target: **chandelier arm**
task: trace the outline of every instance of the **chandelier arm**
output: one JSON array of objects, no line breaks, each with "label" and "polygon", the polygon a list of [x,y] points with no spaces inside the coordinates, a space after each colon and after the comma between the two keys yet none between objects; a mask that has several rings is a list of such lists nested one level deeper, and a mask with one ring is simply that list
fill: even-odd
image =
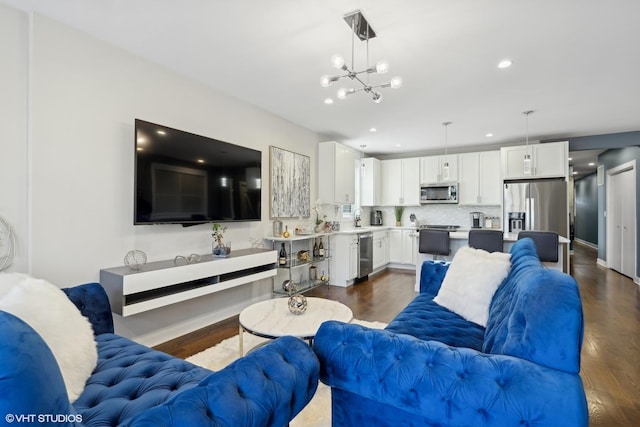
[{"label": "chandelier arm", "polygon": [[355,76],[354,74],[353,79],[358,81],[359,82],[363,85],[365,89],[368,88],[370,88],[370,86],[356,75]]},{"label": "chandelier arm", "polygon": [[389,82],[381,84],[370,86],[371,89],[380,88],[387,88],[391,87],[391,83]]}]

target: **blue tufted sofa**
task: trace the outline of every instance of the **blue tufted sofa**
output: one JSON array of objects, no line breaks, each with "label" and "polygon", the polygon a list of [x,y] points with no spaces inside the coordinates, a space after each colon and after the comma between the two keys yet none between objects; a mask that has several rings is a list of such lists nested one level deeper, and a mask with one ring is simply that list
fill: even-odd
[{"label": "blue tufted sofa", "polygon": [[264,346],[215,373],[114,334],[110,306],[103,288],[97,282],[63,290],[92,324],[98,349],[98,363],[79,398],[71,405],[68,400],[64,383],[53,354],[37,333],[21,319],[0,310],[0,413],[23,425],[88,426],[234,426],[285,426],[310,400],[317,389],[319,366],[317,358],[309,346],[297,338],[283,337]]},{"label": "blue tufted sofa", "polygon": [[577,284],[571,276],[545,268],[540,264],[532,239],[523,239],[513,245],[511,253],[512,268],[491,301],[486,329],[465,319],[433,302],[449,264],[426,260],[421,273],[420,294],[383,330],[372,330],[356,325],[326,321],[319,330],[313,346],[321,362],[320,380],[332,387],[333,426],[523,426],[588,426],[588,412],[583,385],[579,374],[583,327],[582,307]]}]

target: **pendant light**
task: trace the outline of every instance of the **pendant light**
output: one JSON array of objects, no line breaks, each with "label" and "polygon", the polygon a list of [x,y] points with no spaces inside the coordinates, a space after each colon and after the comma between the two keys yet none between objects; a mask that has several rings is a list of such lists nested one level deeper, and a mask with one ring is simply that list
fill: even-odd
[{"label": "pendant light", "polygon": [[[402,78],[398,76],[391,78],[390,81],[378,84],[370,84],[370,74],[386,74],[389,70],[389,63],[385,60],[377,61],[375,65],[371,66],[369,60],[369,40],[375,38],[376,34],[360,10],[357,10],[344,16],[344,20],[350,27],[352,31],[351,56],[351,67],[349,68],[346,64],[343,56],[335,54],[331,57],[331,64],[336,68],[345,74],[338,75],[325,75],[321,76],[320,83],[322,87],[327,87],[343,78],[348,78],[362,87],[352,88],[339,88],[336,95],[338,99],[343,100],[348,96],[358,92],[362,92],[368,94],[376,104],[382,102],[382,94],[377,90],[391,87],[395,89],[402,87]],[[366,68],[359,70],[355,70],[355,37],[366,42]],[[366,79],[361,78],[364,73],[366,75]]]},{"label": "pendant light", "polygon": [[532,163],[531,154],[528,147],[529,143],[529,115],[534,113],[533,109],[522,112],[525,116],[526,120],[526,150],[523,161],[523,175],[532,175]]},{"label": "pendant light", "polygon": [[450,171],[448,159],[448,134],[447,129],[451,122],[444,122],[442,125],[444,126],[445,132],[445,156],[443,165],[442,170],[442,180],[446,181],[450,179]]}]

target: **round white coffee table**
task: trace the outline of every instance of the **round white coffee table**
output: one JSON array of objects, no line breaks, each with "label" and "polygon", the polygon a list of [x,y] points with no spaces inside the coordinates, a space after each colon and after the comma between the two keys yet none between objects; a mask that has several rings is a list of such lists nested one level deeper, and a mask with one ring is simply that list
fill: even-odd
[{"label": "round white coffee table", "polygon": [[307,297],[308,308],[302,315],[295,315],[288,310],[288,298],[277,298],[257,303],[246,308],[239,314],[239,347],[240,357],[243,353],[243,331],[247,332],[257,336],[272,339],[287,335],[294,336],[306,340],[311,344],[320,325],[324,322],[330,320],[349,322],[353,319],[353,314],[350,308],[341,303],[323,298]]}]

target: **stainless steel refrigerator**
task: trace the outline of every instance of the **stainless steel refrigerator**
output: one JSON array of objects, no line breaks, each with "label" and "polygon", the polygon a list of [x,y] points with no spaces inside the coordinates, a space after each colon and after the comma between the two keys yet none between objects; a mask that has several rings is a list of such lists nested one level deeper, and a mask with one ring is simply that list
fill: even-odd
[{"label": "stainless steel refrigerator", "polygon": [[569,237],[568,230],[569,221],[567,191],[567,182],[563,179],[537,179],[531,180],[504,181],[504,214],[506,231],[517,233],[522,230],[551,231],[557,232],[560,236]]}]

